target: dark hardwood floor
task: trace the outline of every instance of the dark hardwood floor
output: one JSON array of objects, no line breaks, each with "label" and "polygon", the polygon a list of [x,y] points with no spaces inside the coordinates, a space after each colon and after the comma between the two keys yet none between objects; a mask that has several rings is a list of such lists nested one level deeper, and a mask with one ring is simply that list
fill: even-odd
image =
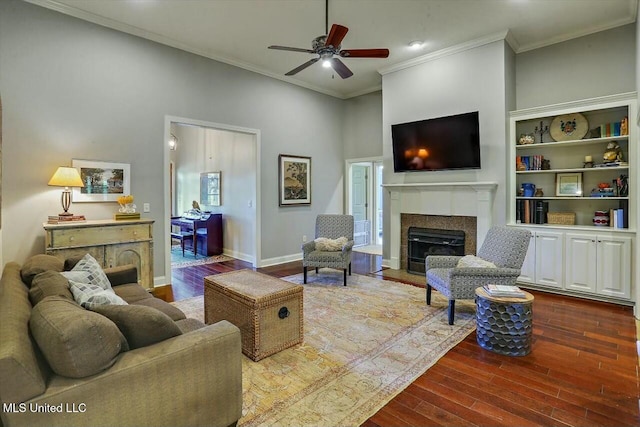
[{"label": "dark hardwood floor", "polygon": [[[532,291],[535,296],[532,352],[524,357],[506,357],[484,350],[477,345],[474,332],[449,352],[425,373],[362,425],[366,427],[415,426],[639,426],[640,385],[635,323],[632,308]],[[156,294],[168,300],[178,300],[203,294],[203,276],[252,267],[240,260],[172,270],[172,287],[158,288]],[[354,253],[353,272],[423,286],[422,280],[392,279],[381,270],[381,256]],[[302,272],[300,261],[257,270],[278,277]]]}]

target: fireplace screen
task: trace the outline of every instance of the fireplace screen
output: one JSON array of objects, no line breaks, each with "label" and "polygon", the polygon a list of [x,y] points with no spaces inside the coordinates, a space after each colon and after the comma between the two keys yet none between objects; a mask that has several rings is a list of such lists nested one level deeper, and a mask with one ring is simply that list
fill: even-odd
[{"label": "fireplace screen", "polygon": [[408,227],[408,246],[407,271],[411,273],[425,274],[425,260],[427,255],[455,255],[464,256],[465,234],[463,230],[448,230],[414,227]]}]

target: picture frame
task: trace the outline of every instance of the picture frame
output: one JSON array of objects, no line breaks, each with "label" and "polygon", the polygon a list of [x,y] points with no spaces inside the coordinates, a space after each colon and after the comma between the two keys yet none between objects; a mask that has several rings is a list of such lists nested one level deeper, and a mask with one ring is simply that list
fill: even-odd
[{"label": "picture frame", "polygon": [[205,172],[200,174],[200,204],[202,207],[209,206],[221,206],[221,171],[216,171],[214,172]]},{"label": "picture frame", "polygon": [[311,157],[280,154],[278,160],[279,165],[278,169],[279,177],[279,206],[290,206],[311,205]]},{"label": "picture frame", "polygon": [[563,197],[583,197],[582,182],[582,173],[578,172],[576,173],[556,173],[556,196]]},{"label": "picture frame", "polygon": [[72,190],[72,199],[74,203],[83,202],[117,202],[118,197],[130,194],[130,164],[111,162],[90,160],[72,159],[72,167],[77,168],[85,185],[84,187],[74,187]]}]

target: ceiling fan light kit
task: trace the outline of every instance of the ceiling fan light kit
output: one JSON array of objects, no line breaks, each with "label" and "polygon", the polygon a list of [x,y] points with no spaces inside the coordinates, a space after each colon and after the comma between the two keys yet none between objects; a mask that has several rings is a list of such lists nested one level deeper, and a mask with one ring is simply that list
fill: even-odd
[{"label": "ceiling fan light kit", "polygon": [[331,67],[341,78],[345,79],[352,76],[353,72],[338,58],[333,56],[345,58],[387,58],[389,55],[389,50],[385,48],[367,49],[341,49],[341,43],[349,30],[347,27],[337,24],[333,24],[330,31],[327,32],[328,14],[328,0],[327,0],[326,5],[325,35],[316,37],[312,42],[312,49],[306,49],[293,47],[274,45],[268,46],[269,49],[290,51],[315,54],[319,56],[308,61],[288,72],[284,75],[290,76],[294,75],[312,65],[316,62],[321,59],[323,67],[327,68]]}]

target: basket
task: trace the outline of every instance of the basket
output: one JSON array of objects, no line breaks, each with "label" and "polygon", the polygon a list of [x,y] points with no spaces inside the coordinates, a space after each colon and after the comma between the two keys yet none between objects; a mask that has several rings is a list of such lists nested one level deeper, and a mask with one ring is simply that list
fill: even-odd
[{"label": "basket", "polygon": [[551,224],[570,225],[574,225],[576,216],[575,212],[547,212],[547,223]]}]

